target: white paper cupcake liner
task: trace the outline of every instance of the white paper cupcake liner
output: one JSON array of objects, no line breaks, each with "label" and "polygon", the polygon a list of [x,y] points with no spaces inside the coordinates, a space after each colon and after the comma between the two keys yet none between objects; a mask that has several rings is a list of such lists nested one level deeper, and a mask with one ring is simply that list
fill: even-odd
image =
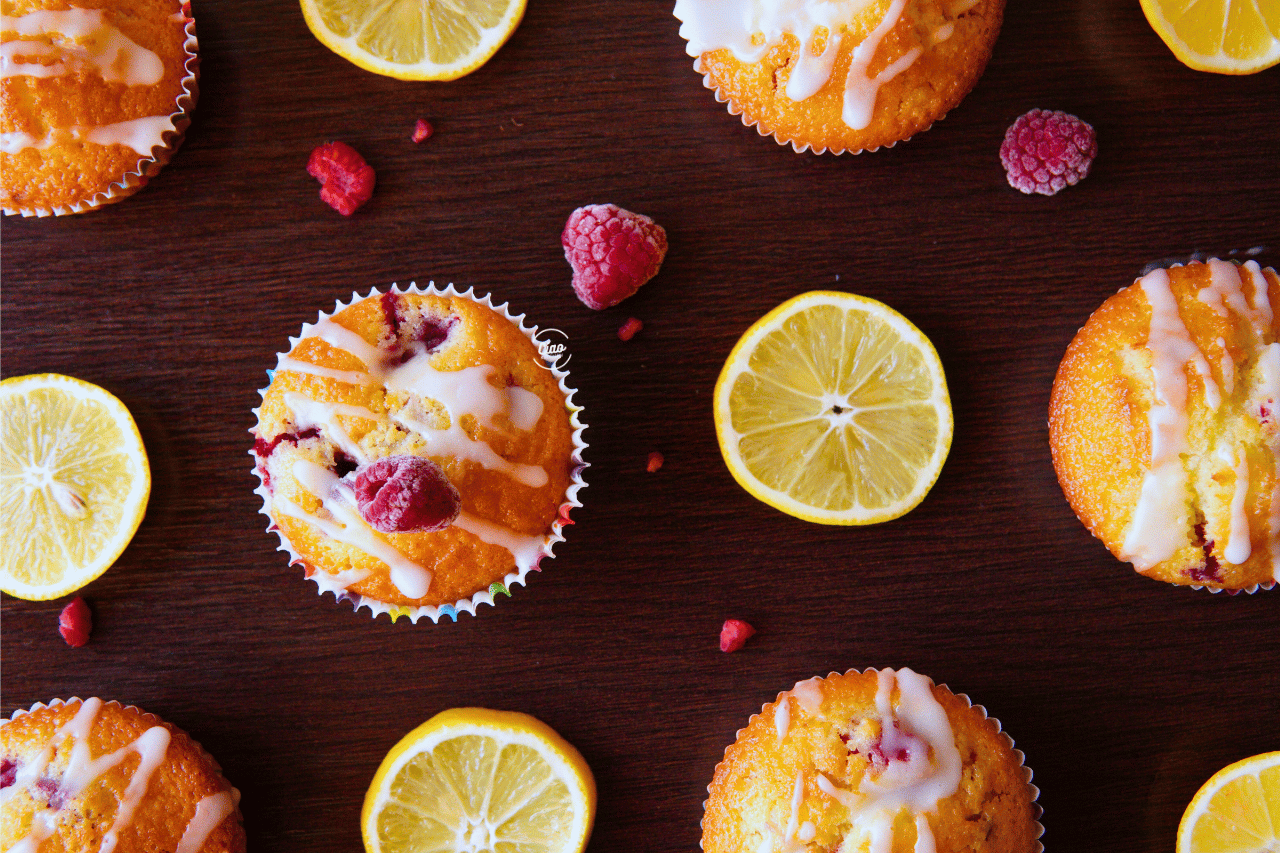
[{"label": "white paper cupcake liner", "polygon": [[[577,494],[587,485],[582,475],[589,465],[582,456],[588,446],[581,436],[587,426],[581,419],[582,408],[572,400],[576,391],[567,384],[569,373],[551,363],[546,363],[564,395],[572,429],[571,477],[556,518],[545,538],[538,557],[530,567],[517,567],[499,582],[451,604],[410,606],[391,604],[347,590],[333,575],[312,567],[294,548],[272,517],[272,496],[259,469],[257,455],[250,450],[259,484],[254,492],[264,501],[260,511],[269,520],[267,531],[276,533],[280,541],[277,550],[287,552],[291,565],[305,565],[314,570],[307,579],[316,583],[318,594],[332,593],[336,601],[351,603],[356,612],[367,607],[373,619],[385,612],[393,622],[404,616],[414,623],[425,617],[436,623],[446,616],[456,623],[460,612],[476,616],[479,605],[495,605],[497,595],[511,596],[513,586],[525,584],[530,571],[540,571],[543,559],[554,558],[553,547],[564,540],[563,528],[573,523],[568,514],[573,509],[582,506]],[[452,283],[441,289],[432,280],[424,289],[412,281],[406,288],[394,283],[386,291],[400,295],[416,295],[467,298],[502,315],[538,346],[539,327],[524,324],[526,314],[514,315],[508,310],[508,303],[495,305],[490,294],[479,297],[472,288],[459,292]],[[354,291],[349,302],[337,301],[331,313],[320,312],[316,322],[323,321],[361,301],[384,294],[376,287],[363,297]],[[289,338],[289,352],[300,342],[301,336]],[[260,397],[265,395],[269,385],[259,390]],[[259,409],[254,408],[255,419],[259,418]],[[269,381],[275,371],[268,371]]]},{"label": "white paper cupcake liner", "polygon": [[185,41],[183,45],[186,55],[184,66],[185,74],[181,81],[182,89],[175,101],[175,109],[168,117],[170,127],[163,132],[163,144],[154,147],[149,155],[141,156],[133,169],[102,191],[89,198],[70,205],[49,208],[33,207],[2,207],[3,214],[30,217],[60,216],[85,212],[124,199],[138,191],[168,163],[183,141],[198,99],[199,55],[195,24],[189,0],[183,0],[180,13],[184,20]]},{"label": "white paper cupcake liner", "polygon": [[[1045,830],[1040,820],[1043,815],[1043,809],[1038,800],[1040,789],[1032,782],[1033,772],[1025,763],[1025,754],[1015,746],[1013,739],[1004,730],[1000,721],[988,713],[984,706],[974,704],[966,694],[953,692],[945,683],[935,685],[947,690],[978,712],[986,719],[993,723],[998,733],[1017,760],[1025,782],[1031,794],[1036,830],[1035,834],[1036,844],[1031,853],[1043,853],[1044,849],[1041,839]],[[749,718],[747,725],[735,732],[733,740],[725,749],[721,764],[727,758],[729,749],[736,744],[748,727],[771,705],[775,705],[782,701],[783,697],[790,694],[791,689],[778,692],[773,701],[762,704],[760,711]],[[874,667],[868,667],[861,670],[852,668],[842,673],[831,671],[825,676],[824,680],[841,675],[860,674],[871,674],[879,671]],[[703,802],[704,817],[711,792],[711,783],[707,787],[708,799]],[[702,849],[701,837],[698,845]],[[930,683],[936,683],[930,678]]]}]

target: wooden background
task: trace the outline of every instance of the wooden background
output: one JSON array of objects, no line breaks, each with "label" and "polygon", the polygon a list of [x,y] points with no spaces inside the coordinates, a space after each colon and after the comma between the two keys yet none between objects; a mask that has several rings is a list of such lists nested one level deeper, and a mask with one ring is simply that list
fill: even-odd
[{"label": "wooden background", "polygon": [[[694,851],[712,768],[747,717],[798,679],[848,668],[909,666],[968,694],[1003,722],[1035,771],[1049,850],[1168,851],[1189,797],[1221,765],[1280,746],[1280,590],[1232,597],[1153,583],[1112,558],[1077,522],[1057,486],[1047,449],[1046,406],[1057,362],[1088,313],[1155,259],[1260,248],[1263,264],[1280,265],[1280,69],[1237,79],[1185,69],[1151,32],[1134,0],[1011,1],[993,59],[975,91],[941,124],[894,149],[856,156],[798,155],[745,128],[700,85],[667,1],[532,0],[519,31],[484,68],[458,82],[414,85],[362,72],[316,43],[291,0],[195,0],[202,59],[201,98],[184,147],[151,185],[124,203],[80,216],[3,222],[3,375],[61,371],[106,386],[135,413],[152,461],[154,484],[146,520],[116,567],[83,591],[96,617],[91,644],[71,650],[56,632],[60,602],[3,601],[3,713],[55,697],[99,695],[143,706],[188,730],[215,755],[238,788],[253,851],[359,850],[358,812],[383,754],[411,727],[448,706],[475,705],[529,711],[581,749],[599,781],[599,811],[590,851]],[[589,489],[556,559],[511,598],[452,624],[393,624],[317,596],[264,530],[247,450],[263,373],[303,323],[353,292],[413,280],[471,285],[569,337],[571,380],[585,409]],[[947,372],[957,423],[950,458],[929,498],[904,519],[849,530],[801,523],[754,501],[730,479],[716,448],[709,397],[725,355],[750,323],[788,297],[822,287],[880,298],[912,319],[937,345]],[[607,201],[651,215],[667,228],[671,249],[659,276],[619,308],[593,313],[574,298],[558,235],[572,208]],[[996,154],[1007,125],[1033,106],[1073,112],[1096,126],[1101,153],[1089,178],[1051,199],[1009,188]],[[349,220],[324,206],[304,165],[313,146],[333,138],[352,143],[378,172],[375,198]],[[727,616],[750,620],[760,632],[739,654],[718,652],[718,628]],[[437,135],[419,147],[408,138],[419,115],[434,123]],[[631,315],[646,322],[638,338],[620,343],[615,331]],[[665,453],[666,467],[646,474],[649,451]]]}]

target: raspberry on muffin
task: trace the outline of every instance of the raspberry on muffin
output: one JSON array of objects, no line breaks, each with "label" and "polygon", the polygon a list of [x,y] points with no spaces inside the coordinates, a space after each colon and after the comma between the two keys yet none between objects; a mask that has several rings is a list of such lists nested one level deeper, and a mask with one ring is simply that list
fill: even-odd
[{"label": "raspberry on muffin", "polygon": [[456,292],[411,288],[355,299],[331,316],[305,326],[289,352],[281,356],[257,413],[254,453],[264,507],[285,546],[322,590],[380,612],[454,616],[459,608],[473,613],[477,599],[492,604],[491,587],[521,582],[549,554],[581,482],[581,429],[561,377],[544,363],[528,331],[485,302]]},{"label": "raspberry on muffin", "polygon": [[1069,345],[1054,382],[1048,418],[1054,466],[1068,501],[1082,522],[1114,555],[1148,577],[1176,584],[1231,591],[1273,586],[1280,577],[1280,427],[1276,415],[1280,389],[1280,276],[1250,260],[1241,266],[1217,259],[1152,271],[1105,301]]}]

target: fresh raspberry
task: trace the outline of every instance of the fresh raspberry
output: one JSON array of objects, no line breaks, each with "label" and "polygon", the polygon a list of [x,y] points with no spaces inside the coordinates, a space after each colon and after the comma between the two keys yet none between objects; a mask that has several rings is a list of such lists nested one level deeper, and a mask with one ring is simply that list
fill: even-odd
[{"label": "fresh raspberry", "polygon": [[439,466],[425,458],[408,455],[399,455],[384,458],[357,470],[354,487],[359,512],[374,529],[386,533],[440,530],[452,524],[460,512],[460,495]]},{"label": "fresh raspberry", "polygon": [[666,231],[649,217],[627,211],[612,204],[579,207],[568,218],[561,238],[566,258],[573,270],[572,286],[582,302],[592,309],[599,310],[615,305],[632,295],[658,272],[667,251]]},{"label": "fresh raspberry", "polygon": [[434,131],[433,126],[428,122],[423,119],[419,118],[416,123],[412,136],[412,140],[416,143],[420,143],[431,137]]},{"label": "fresh raspberry", "polygon": [[313,150],[308,162],[307,171],[321,182],[320,198],[344,216],[350,216],[372,196],[375,180],[375,173],[358,152],[345,143],[338,141],[322,145]]},{"label": "fresh raspberry", "polygon": [[636,318],[629,318],[626,322],[618,331],[618,336],[621,341],[630,341],[643,327],[643,322]]},{"label": "fresh raspberry", "polygon": [[720,636],[720,651],[725,652],[733,652],[742,648],[746,642],[756,631],[751,625],[744,621],[735,619],[728,619],[723,624]]},{"label": "fresh raspberry", "polygon": [[664,457],[660,452],[654,451],[649,454],[646,468],[649,473],[653,473],[659,470],[664,464]]},{"label": "fresh raspberry", "polygon": [[1009,184],[1024,193],[1035,193],[1052,196],[1068,185],[1073,185],[1086,176],[1097,153],[1096,136],[1092,126],[1065,112],[1033,109],[1018,118],[1006,133],[1000,152],[1001,161],[1007,173]]},{"label": "fresh raspberry", "polygon": [[77,597],[64,607],[59,616],[59,632],[64,639],[71,647],[78,648],[83,646],[88,642],[92,626],[92,618],[89,608],[81,597]]}]

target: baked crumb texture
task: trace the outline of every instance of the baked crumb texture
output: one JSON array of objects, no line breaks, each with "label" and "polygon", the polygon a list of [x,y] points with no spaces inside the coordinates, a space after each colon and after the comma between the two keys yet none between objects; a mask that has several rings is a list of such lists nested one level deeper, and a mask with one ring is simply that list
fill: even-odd
[{"label": "baked crumb texture", "polygon": [[1054,383],[1048,417],[1054,465],[1068,501],[1086,527],[1118,558],[1132,563],[1139,573],[1168,583],[1232,591],[1272,587],[1280,573],[1280,427],[1276,416],[1280,390],[1280,324],[1274,310],[1280,303],[1280,277],[1270,268],[1214,260],[1154,271],[1110,298],[1094,313],[1069,346]]},{"label": "baked crumb texture", "polygon": [[1020,751],[985,710],[911,670],[850,671],[802,681],[762,708],[738,734],[714,773],[702,823],[704,853],[911,853],[918,850],[1029,853],[1041,850],[1038,795]]},{"label": "baked crumb texture", "polygon": [[197,100],[198,47],[189,3],[172,0],[76,0],[73,6],[59,0],[4,0],[1,40],[8,68],[0,83],[0,200],[6,214],[45,216],[82,212],[132,195],[166,164],[181,142]]},{"label": "baked crumb texture", "polygon": [[[322,590],[361,604],[392,606],[392,614],[439,616],[443,608],[474,610],[474,595],[491,604],[494,584],[506,591],[551,552],[581,484],[581,428],[562,376],[544,362],[528,331],[488,305],[460,293],[414,289],[362,297],[307,326],[278,363],[257,413],[254,454],[264,506],[288,551]],[[374,530],[358,512],[349,488],[361,469],[383,458],[403,455],[425,457],[439,466],[461,497],[461,512],[443,530],[384,533]]]},{"label": "baked crumb texture", "polygon": [[0,849],[56,849],[65,853],[86,853],[112,848],[117,853],[152,853],[157,850],[184,853],[244,853],[246,845],[238,806],[239,794],[222,776],[218,765],[196,742],[176,727],[138,709],[96,699],[75,699],[35,705],[29,712],[20,711],[0,725]]}]

